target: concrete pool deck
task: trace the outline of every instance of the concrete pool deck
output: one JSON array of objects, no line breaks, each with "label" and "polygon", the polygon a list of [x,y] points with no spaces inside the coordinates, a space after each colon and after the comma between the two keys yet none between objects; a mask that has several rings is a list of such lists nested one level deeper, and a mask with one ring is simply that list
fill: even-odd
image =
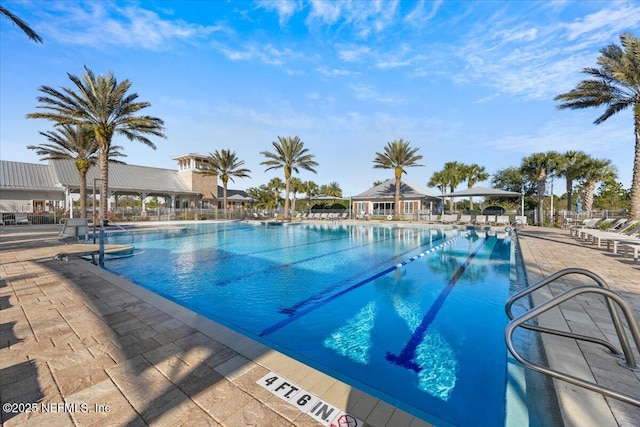
[{"label": "concrete pool deck", "polygon": [[[2,411],[2,425],[132,425],[314,426],[323,424],[255,383],[271,371],[371,426],[425,426],[429,425],[386,403],[228,329],[72,255],[72,249],[56,239],[57,226],[3,226],[0,230],[0,395],[3,404],[14,404],[10,412]],[[631,304],[640,319],[640,264],[571,239],[567,230],[528,227],[520,232],[520,243],[530,284],[564,267],[584,267],[601,276]],[[640,373],[628,371],[592,345],[557,338],[545,340],[551,364],[640,398]],[[565,425],[622,426],[640,425],[640,409],[554,380]],[[598,300],[583,298],[549,314],[554,325],[617,342],[603,304]],[[585,279],[567,278],[550,287],[554,294]],[[52,260],[52,254],[69,253],[68,261]],[[39,402],[35,405],[18,407],[18,403]]]}]

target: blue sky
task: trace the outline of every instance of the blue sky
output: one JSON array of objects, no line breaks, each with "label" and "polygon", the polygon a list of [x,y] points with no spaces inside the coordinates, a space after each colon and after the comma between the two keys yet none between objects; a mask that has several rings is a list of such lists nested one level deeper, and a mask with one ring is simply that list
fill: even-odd
[{"label": "blue sky", "polygon": [[[624,30],[640,35],[640,3],[628,1],[414,1],[128,1],[2,1],[2,5],[25,20],[44,40],[44,44],[33,43],[7,19],[0,19],[0,159],[36,163],[39,158],[24,146],[45,142],[38,132],[52,129],[50,122],[24,118],[37,107],[38,86],[71,86],[67,73],[82,75],[85,65],[99,75],[112,71],[119,80],[129,79],[140,100],[153,104],[144,112],[165,120],[167,139],[155,139],[157,150],[117,137],[113,143],[125,146],[127,163],[175,169],[174,156],[189,153],[207,154],[217,149],[232,148],[251,171],[252,179],[236,179],[231,188],[245,189],[282,176],[282,170],[265,172],[260,151],[270,150],[277,136],[299,136],[318,162],[317,175],[302,170],[298,178],[322,184],[338,181],[346,197],[366,190],[375,181],[391,178],[394,172],[372,168],[375,155],[387,142],[403,138],[419,149],[424,167],[409,168],[405,178],[425,188],[430,176],[449,160],[484,165],[489,173],[520,164],[522,158],[536,151],[584,150],[592,156],[613,160],[624,188],[630,188],[634,150],[632,110],[625,111],[597,126],[592,123],[603,110],[557,110],[553,97],[573,88],[584,76],[579,70],[596,65],[599,49],[618,40]],[[556,181],[555,194],[564,193],[564,181]]]}]

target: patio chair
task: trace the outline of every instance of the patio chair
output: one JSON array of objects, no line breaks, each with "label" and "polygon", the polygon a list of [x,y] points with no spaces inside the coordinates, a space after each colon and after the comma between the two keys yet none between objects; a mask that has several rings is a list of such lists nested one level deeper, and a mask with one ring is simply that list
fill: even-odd
[{"label": "patio chair", "polygon": [[496,225],[496,215],[487,215],[486,220],[486,222],[490,225]]},{"label": "patio chair", "polygon": [[585,229],[594,229],[597,225],[598,223],[602,221],[602,218],[591,218],[593,219],[589,219],[583,220],[582,225],[576,226],[572,226],[569,230],[571,235],[578,237],[581,231]]},{"label": "patio chair", "polygon": [[527,217],[524,215],[520,216],[516,216],[514,221],[513,226],[517,228],[518,227],[525,227],[528,225],[527,222]]},{"label": "patio chair", "polygon": [[640,224],[636,221],[631,221],[625,224],[622,228],[616,231],[591,230],[589,233],[585,233],[585,239],[600,247],[603,241],[617,241],[626,240],[640,231]]},{"label": "patio chair", "polygon": [[509,216],[507,215],[498,215],[500,216],[496,216],[495,223],[496,226],[507,225],[509,225]]},{"label": "patio chair", "polygon": [[486,225],[487,223],[487,216],[485,215],[477,215],[475,218],[475,225]]},{"label": "patio chair", "polygon": [[18,225],[27,225],[32,223],[28,220],[27,214],[23,213],[16,213],[15,216],[15,224]]},{"label": "patio chair", "polygon": [[87,236],[89,231],[88,222],[88,218],[66,218],[61,221],[61,227],[58,236],[62,238],[72,238],[79,241],[81,236]]},{"label": "patio chair", "polygon": [[471,215],[467,215],[463,214],[464,215],[461,215],[457,222],[459,223],[457,224],[468,224],[472,222],[472,218]]}]

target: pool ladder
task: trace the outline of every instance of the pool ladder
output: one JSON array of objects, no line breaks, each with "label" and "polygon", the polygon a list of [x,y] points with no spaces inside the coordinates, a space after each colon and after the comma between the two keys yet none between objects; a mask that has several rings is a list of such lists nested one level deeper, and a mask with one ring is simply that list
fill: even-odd
[{"label": "pool ladder", "polygon": [[[515,359],[528,368],[561,380],[627,403],[640,407],[640,400],[634,397],[580,378],[534,363],[524,358],[516,349],[513,342],[513,335],[516,328],[520,327],[539,332],[593,343],[604,346],[616,357],[620,358],[618,364],[633,371],[640,372],[640,367],[636,362],[632,348],[615,305],[621,310],[626,320],[627,326],[634,342],[636,351],[640,352],[640,328],[628,303],[619,295],[610,289],[606,282],[600,277],[594,273],[584,269],[574,268],[569,268],[559,271],[513,295],[507,302],[505,308],[510,321],[505,329],[505,336],[507,347]],[[607,341],[596,338],[525,323],[530,320],[555,307],[562,303],[583,294],[598,294],[605,297],[608,310],[616,332],[622,351],[618,350],[614,345]],[[512,314],[512,307],[515,302],[542,287],[570,274],[584,275],[594,280],[598,286],[591,285],[579,286],[565,291],[516,317]]]}]

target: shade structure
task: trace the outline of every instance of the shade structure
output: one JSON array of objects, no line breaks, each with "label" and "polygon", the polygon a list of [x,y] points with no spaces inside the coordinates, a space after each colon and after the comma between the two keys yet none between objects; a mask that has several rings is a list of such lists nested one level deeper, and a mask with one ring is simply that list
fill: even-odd
[{"label": "shade structure", "polygon": [[508,191],[496,189],[478,186],[442,195],[442,197],[464,197],[485,196],[508,197],[521,197],[521,215],[524,215],[524,193]]},{"label": "shade structure", "polygon": [[518,197],[522,195],[522,193],[490,188],[482,187],[478,186],[442,195],[444,197],[454,197],[485,196],[508,197]]}]

